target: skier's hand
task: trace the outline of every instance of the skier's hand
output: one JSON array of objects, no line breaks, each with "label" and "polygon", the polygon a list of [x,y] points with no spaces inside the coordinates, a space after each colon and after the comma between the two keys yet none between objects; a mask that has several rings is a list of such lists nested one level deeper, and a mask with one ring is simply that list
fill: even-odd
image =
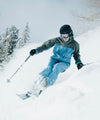
[{"label": "skier's hand", "polygon": [[30,52],[30,54],[32,57],[35,53],[36,55],[36,50],[34,49],[33,48]]},{"label": "skier's hand", "polygon": [[83,63],[81,63],[77,64],[77,66],[78,70],[82,68],[84,65]]}]

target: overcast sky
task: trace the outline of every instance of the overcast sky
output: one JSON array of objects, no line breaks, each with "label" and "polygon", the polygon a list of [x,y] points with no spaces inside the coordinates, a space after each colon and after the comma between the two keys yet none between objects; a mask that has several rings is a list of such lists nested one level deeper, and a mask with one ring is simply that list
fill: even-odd
[{"label": "overcast sky", "polygon": [[[92,1],[91,3],[91,0],[0,0],[0,33],[3,33],[7,27],[9,27],[12,25],[14,25],[21,30],[23,30],[27,22],[29,23],[31,39],[33,39],[33,41],[45,41],[45,40],[59,35],[59,28],[64,24],[70,24],[72,27],[74,31],[75,35],[77,35],[92,27],[99,25],[100,21],[98,20],[88,19],[92,16],[99,13],[99,10],[96,5],[91,7],[93,0]],[[94,0],[96,1],[98,0]]]}]

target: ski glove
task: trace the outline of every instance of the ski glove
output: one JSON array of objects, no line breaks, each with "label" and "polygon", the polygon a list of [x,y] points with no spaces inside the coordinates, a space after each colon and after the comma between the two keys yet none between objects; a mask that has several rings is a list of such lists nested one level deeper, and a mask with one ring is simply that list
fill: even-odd
[{"label": "ski glove", "polygon": [[36,49],[32,49],[30,52],[30,54],[32,57],[35,53],[36,55]]},{"label": "ski glove", "polygon": [[84,66],[83,63],[78,63],[77,66],[78,70],[82,68]]}]

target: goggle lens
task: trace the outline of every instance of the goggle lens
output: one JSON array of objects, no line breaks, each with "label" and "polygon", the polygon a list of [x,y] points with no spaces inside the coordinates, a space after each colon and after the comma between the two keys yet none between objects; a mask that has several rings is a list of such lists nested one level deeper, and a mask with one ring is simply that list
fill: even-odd
[{"label": "goggle lens", "polygon": [[69,34],[61,34],[61,37],[64,38],[68,38],[69,36]]}]

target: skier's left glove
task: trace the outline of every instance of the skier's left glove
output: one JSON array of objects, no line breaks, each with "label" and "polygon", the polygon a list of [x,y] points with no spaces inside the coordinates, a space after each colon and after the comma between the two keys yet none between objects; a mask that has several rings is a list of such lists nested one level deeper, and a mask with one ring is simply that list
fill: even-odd
[{"label": "skier's left glove", "polygon": [[84,65],[83,63],[78,63],[77,66],[78,70],[82,68]]}]

